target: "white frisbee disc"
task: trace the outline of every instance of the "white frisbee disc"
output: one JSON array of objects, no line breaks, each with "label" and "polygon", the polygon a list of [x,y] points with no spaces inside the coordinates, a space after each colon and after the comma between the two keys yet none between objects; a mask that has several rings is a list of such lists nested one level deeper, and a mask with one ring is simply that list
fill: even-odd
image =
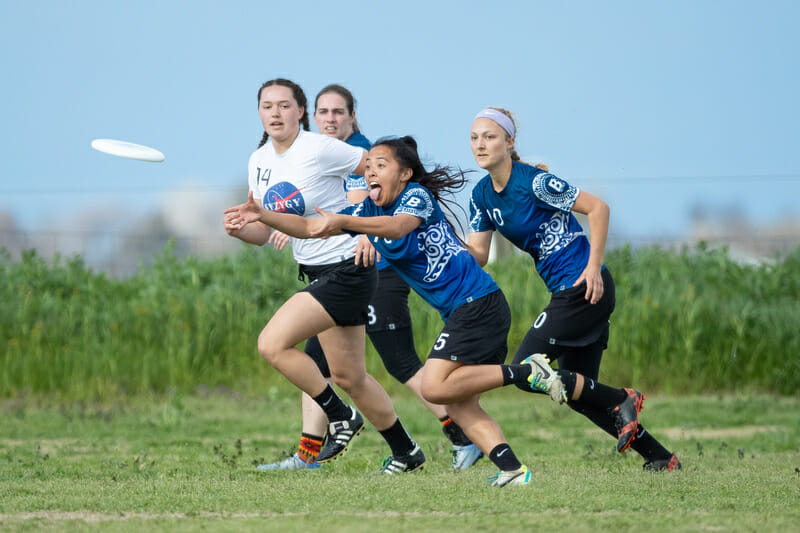
[{"label": "white frisbee disc", "polygon": [[112,155],[138,160],[152,162],[160,162],[164,161],[165,157],[163,153],[151,147],[113,139],[95,139],[90,143],[93,149]]}]

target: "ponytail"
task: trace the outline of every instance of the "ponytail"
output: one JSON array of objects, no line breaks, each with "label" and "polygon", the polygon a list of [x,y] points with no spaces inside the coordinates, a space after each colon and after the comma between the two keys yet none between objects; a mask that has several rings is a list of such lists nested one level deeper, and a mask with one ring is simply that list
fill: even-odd
[{"label": "ponytail", "polygon": [[[514,127],[514,131],[518,131],[517,125],[510,111],[499,107],[488,106],[489,109],[493,109],[503,114],[508,117],[511,121]],[[525,164],[531,165],[530,163],[521,160],[519,155],[513,146],[510,152],[510,158],[514,161],[519,162]],[[542,163],[537,163],[539,164],[532,165],[541,170],[548,172],[549,168],[546,164]],[[510,138],[509,137],[508,133],[504,131],[506,138]]]}]

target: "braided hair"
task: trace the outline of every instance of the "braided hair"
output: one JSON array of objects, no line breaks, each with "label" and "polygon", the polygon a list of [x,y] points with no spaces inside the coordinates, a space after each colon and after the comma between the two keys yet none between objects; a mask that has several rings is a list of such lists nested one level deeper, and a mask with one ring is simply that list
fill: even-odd
[{"label": "braided hair", "polygon": [[[257,101],[260,106],[260,97],[264,88],[275,85],[285,87],[290,89],[298,106],[303,107],[303,115],[300,121],[302,128],[306,131],[310,131],[309,119],[307,109],[307,99],[305,94],[301,87],[288,79],[278,78],[266,82],[258,89]],[[261,148],[268,140],[268,133],[265,131],[257,148]]]}]

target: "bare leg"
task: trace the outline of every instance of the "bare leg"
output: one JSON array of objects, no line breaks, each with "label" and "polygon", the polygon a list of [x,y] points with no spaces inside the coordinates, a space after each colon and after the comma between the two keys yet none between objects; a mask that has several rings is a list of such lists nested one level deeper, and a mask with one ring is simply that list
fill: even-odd
[{"label": "bare leg", "polygon": [[259,335],[258,346],[259,354],[292,383],[312,397],[321,394],[327,386],[327,382],[312,359],[302,351],[296,348],[297,344],[312,336],[335,326],[332,319],[320,304],[308,293],[300,292],[292,296],[279,308]]},{"label": "bare leg", "polygon": [[327,416],[321,408],[306,392],[301,393],[302,419],[302,432],[309,435],[319,436],[321,437],[325,435],[328,422]]},{"label": "bare leg", "polygon": [[335,327],[317,334],[327,358],[334,382],[344,390],[363,414],[379,431],[387,429],[394,425],[398,418],[388,395],[379,383],[366,371],[365,358],[365,331],[363,326],[356,327]]},{"label": "bare leg", "polygon": [[422,394],[422,379],[423,369],[421,369],[404,383],[420,400],[426,408],[432,412],[439,420],[449,415],[444,405],[436,404],[427,401]]},{"label": "bare leg", "polygon": [[479,404],[479,394],[463,401],[448,404],[447,409],[454,421],[459,424],[471,441],[478,446],[487,458],[496,446],[507,442],[501,429],[497,422],[486,413]]},{"label": "bare leg", "polygon": [[442,359],[435,359],[429,358],[423,367],[422,386],[422,393],[429,402],[440,404],[451,404],[457,402],[469,400],[483,392],[503,386],[503,374],[500,365],[465,365],[461,363]]}]

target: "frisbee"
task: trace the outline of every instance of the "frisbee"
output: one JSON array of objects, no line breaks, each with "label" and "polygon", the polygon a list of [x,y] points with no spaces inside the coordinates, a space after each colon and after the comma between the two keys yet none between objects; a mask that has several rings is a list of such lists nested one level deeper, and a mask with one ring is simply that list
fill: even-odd
[{"label": "frisbee", "polygon": [[151,147],[119,140],[109,139],[96,139],[91,142],[92,148],[101,152],[121,157],[143,161],[152,162],[160,162],[164,161],[165,157],[163,153]]}]

